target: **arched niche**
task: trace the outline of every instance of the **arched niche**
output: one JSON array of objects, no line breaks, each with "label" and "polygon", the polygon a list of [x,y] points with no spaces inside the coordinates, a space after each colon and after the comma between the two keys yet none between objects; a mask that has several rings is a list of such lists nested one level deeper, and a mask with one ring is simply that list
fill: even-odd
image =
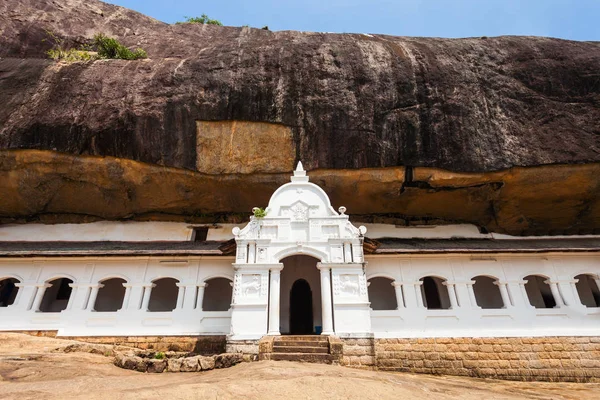
[{"label": "arched niche", "polygon": [[12,277],[7,277],[9,278],[0,279],[0,307],[7,307],[11,305],[15,302],[19,289],[20,288],[16,285],[21,282],[17,279]]},{"label": "arched niche", "polygon": [[448,290],[444,283],[447,281],[443,278],[435,276],[426,276],[420,279],[423,283],[421,286],[421,292],[423,300],[423,305],[428,309],[450,309],[451,307]]},{"label": "arched niche", "polygon": [[60,278],[55,278],[47,283],[51,286],[46,289],[38,311],[41,312],[60,312],[66,309],[72,293],[72,289],[69,285],[73,283],[72,279],[64,277],[58,277]]},{"label": "arched niche", "polygon": [[505,306],[500,292],[500,288],[496,285],[497,279],[489,276],[482,275],[471,278],[475,282],[473,285],[473,289],[477,305],[484,309],[499,309]]},{"label": "arched niche", "polygon": [[103,286],[99,289],[93,310],[100,312],[116,312],[122,308],[126,289],[124,286],[126,280],[122,278],[110,278],[99,282]]},{"label": "arched niche", "polygon": [[553,295],[550,286],[546,282],[548,278],[540,275],[529,275],[523,279],[527,281],[525,287],[530,304],[536,308],[554,308],[556,305],[556,300]]},{"label": "arched niche", "polygon": [[600,307],[600,291],[598,285],[598,276],[593,274],[581,274],[574,277],[579,281],[576,284],[576,288],[581,302],[584,306],[593,308]]},{"label": "arched niche", "polygon": [[368,280],[368,293],[371,309],[376,310],[396,310],[398,306],[394,287],[392,286],[393,280],[385,277],[373,277]]},{"label": "arched niche", "polygon": [[204,295],[202,303],[202,311],[226,311],[230,308],[232,300],[232,281],[229,279],[221,277],[217,277],[205,281],[206,285],[204,291]]},{"label": "arched niche", "polygon": [[174,278],[162,278],[153,281],[154,286],[151,291],[148,307],[148,312],[168,312],[176,309],[179,287],[177,286],[178,280]]}]

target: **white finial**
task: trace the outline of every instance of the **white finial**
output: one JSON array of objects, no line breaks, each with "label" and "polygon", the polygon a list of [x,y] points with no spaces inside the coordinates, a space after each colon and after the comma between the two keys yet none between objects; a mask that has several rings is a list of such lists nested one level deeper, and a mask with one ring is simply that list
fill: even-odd
[{"label": "white finial", "polygon": [[306,176],[306,172],[304,169],[301,161],[299,161],[291,179],[292,182],[308,182],[308,177]]}]

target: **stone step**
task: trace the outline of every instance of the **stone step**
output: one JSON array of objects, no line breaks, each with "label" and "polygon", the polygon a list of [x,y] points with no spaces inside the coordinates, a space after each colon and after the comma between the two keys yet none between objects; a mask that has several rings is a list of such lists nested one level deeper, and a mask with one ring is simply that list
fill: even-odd
[{"label": "stone step", "polygon": [[329,345],[328,341],[306,341],[286,340],[275,340],[273,343],[274,346],[291,346],[300,347],[304,346],[309,347],[319,347],[328,348]]},{"label": "stone step", "polygon": [[317,335],[281,335],[283,336],[279,336],[275,337],[275,340],[286,340],[286,339],[298,341],[312,341],[316,340],[321,341],[328,341],[328,340],[327,336]]},{"label": "stone step", "polygon": [[329,354],[329,347],[323,347],[301,346],[289,346],[273,345],[273,353],[312,353]]},{"label": "stone step", "polygon": [[331,364],[333,360],[332,356],[328,354],[317,354],[295,353],[273,353],[270,355],[270,359],[276,361],[292,361],[303,362],[322,363]]}]

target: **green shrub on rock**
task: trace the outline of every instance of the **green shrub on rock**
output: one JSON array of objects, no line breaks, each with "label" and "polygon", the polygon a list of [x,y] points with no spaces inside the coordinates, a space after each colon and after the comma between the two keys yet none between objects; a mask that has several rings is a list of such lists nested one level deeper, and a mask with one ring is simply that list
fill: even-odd
[{"label": "green shrub on rock", "polygon": [[116,59],[133,60],[147,58],[147,54],[143,49],[139,48],[133,51],[124,46],[115,39],[102,34],[98,34],[94,36],[94,44],[100,58],[111,59]]}]

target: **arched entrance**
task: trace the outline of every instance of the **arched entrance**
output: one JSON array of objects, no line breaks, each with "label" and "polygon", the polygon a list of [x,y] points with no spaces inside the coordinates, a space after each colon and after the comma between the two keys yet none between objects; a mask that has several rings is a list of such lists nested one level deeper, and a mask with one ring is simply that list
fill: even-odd
[{"label": "arched entrance", "polygon": [[313,318],[312,297],[312,293],[309,283],[304,279],[297,279],[294,283],[290,292],[290,316],[289,320],[290,330],[290,334],[296,335],[313,334]]},{"label": "arched entrance", "polygon": [[280,319],[280,333],[285,334],[302,335],[320,333],[321,329],[321,280],[317,264],[319,260],[313,257],[304,255],[296,255],[284,258],[281,262],[284,266],[281,272]]}]

